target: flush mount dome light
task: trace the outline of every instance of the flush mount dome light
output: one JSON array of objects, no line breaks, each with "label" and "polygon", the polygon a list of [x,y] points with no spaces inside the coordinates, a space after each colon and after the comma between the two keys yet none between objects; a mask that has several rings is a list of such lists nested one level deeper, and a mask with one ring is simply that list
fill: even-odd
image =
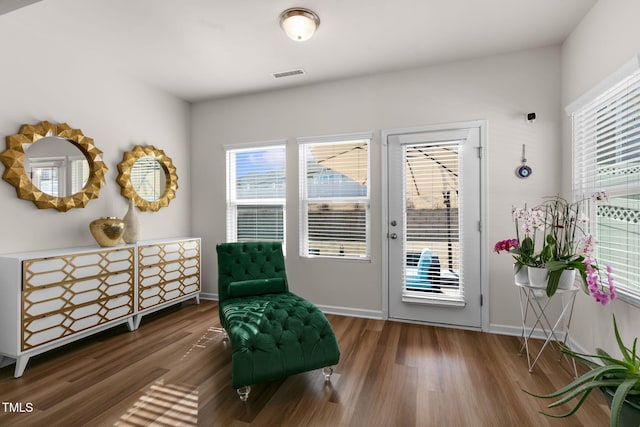
[{"label": "flush mount dome light", "polygon": [[291,8],[284,11],[280,16],[280,24],[283,29],[289,38],[296,41],[305,41],[311,38],[321,22],[317,14],[310,10],[302,8]]}]

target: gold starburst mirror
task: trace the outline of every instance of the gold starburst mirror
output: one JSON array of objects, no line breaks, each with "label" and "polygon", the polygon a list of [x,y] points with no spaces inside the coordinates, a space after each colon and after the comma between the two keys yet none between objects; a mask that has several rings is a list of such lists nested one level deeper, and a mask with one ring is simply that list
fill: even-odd
[{"label": "gold starburst mirror", "polygon": [[21,126],[18,134],[6,136],[6,150],[0,154],[0,160],[6,167],[2,178],[15,187],[17,195],[21,199],[33,201],[39,209],[53,208],[63,212],[73,208],[82,208],[92,199],[98,198],[100,190],[105,183],[104,178],[108,169],[102,159],[102,151],[96,148],[93,139],[84,135],[81,130],[72,128],[65,123],[53,124],[47,121],[43,121],[35,125],[25,124]]},{"label": "gold starburst mirror", "polygon": [[167,207],[171,199],[175,198],[175,194],[178,187],[176,169],[173,164],[171,158],[166,155],[163,150],[156,149],[153,145],[144,146],[136,145],[133,150],[124,153],[122,162],[118,164],[119,173],[117,181],[121,187],[121,193],[124,197],[133,200],[134,205],[143,211],[157,211],[162,207]]}]

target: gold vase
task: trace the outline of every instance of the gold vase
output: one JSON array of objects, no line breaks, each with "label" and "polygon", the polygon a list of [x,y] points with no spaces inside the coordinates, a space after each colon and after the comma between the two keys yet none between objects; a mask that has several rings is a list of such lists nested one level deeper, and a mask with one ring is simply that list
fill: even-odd
[{"label": "gold vase", "polygon": [[125,230],[125,226],[124,221],[116,217],[102,217],[91,222],[89,228],[92,235],[98,244],[102,247],[109,247],[114,246],[120,243]]}]

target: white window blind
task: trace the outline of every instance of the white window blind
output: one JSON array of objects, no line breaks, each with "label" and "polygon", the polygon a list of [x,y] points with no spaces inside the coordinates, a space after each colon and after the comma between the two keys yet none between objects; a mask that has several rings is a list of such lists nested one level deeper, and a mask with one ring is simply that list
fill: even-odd
[{"label": "white window blind", "polygon": [[343,138],[335,137],[327,141],[310,138],[300,139],[300,189],[301,193],[300,220],[301,225],[300,242],[300,256],[313,257],[342,257],[354,259],[369,259],[369,152],[370,136],[356,138],[352,136]]},{"label": "white window blind", "polygon": [[165,192],[166,176],[161,165],[154,157],[146,156],[135,161],[135,165],[131,169],[130,181],[137,194],[143,199],[149,201],[154,201],[160,199]]},{"label": "white window blind", "polygon": [[610,84],[607,89],[573,111],[574,169],[573,183],[574,197],[578,200],[590,197],[594,192],[605,191],[609,200],[590,203],[591,231],[597,239],[597,263],[612,266],[618,297],[640,305],[640,71],[637,66],[615,83]]},{"label": "white window blind", "polygon": [[75,194],[81,191],[84,187],[88,179],[90,173],[88,161],[82,157],[78,159],[71,159],[69,160],[71,167],[71,190],[70,195]]},{"label": "white window blind", "polygon": [[227,241],[231,242],[240,241],[256,241],[269,240],[285,242],[286,204],[285,144],[278,145],[236,149],[227,149]]},{"label": "white window blind", "polygon": [[460,275],[462,246],[460,235],[459,213],[460,209],[459,186],[460,167],[459,154],[461,140],[443,140],[434,142],[414,143],[403,145],[404,221],[405,227],[403,245],[405,264],[403,272],[404,280],[403,298],[407,300],[425,298],[447,301],[451,304],[464,303],[464,289]]}]

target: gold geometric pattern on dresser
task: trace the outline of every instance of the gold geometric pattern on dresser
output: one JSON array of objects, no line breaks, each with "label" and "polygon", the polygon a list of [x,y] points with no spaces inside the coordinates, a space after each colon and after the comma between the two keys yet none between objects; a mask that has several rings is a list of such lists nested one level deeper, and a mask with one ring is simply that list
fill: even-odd
[{"label": "gold geometric pattern on dresser", "polygon": [[138,308],[142,310],[161,304],[200,290],[200,247],[199,240],[184,240],[184,241],[142,246],[138,248],[139,267],[138,278]]},{"label": "gold geometric pattern on dresser", "polygon": [[26,260],[23,263],[22,321],[22,350],[26,350],[104,323],[133,314],[134,310],[134,248],[123,248],[121,249]]}]

